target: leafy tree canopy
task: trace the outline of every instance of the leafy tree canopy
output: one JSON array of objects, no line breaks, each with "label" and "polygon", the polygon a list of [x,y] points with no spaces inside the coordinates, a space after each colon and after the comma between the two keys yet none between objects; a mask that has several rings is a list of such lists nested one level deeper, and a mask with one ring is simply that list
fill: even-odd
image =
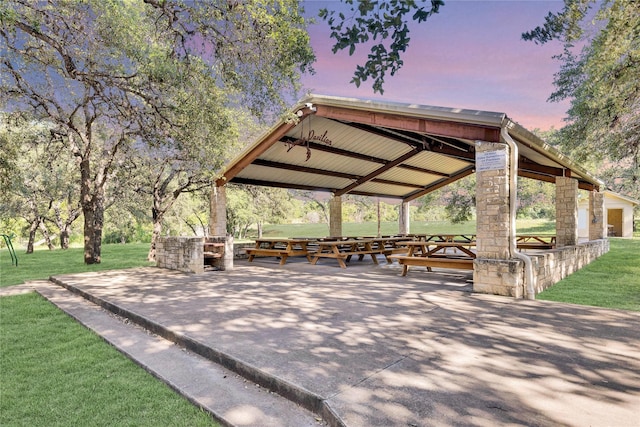
[{"label": "leafy tree canopy", "polygon": [[[556,89],[549,99],[554,102],[570,98],[571,104],[567,119],[568,124],[560,131],[558,136],[564,148],[573,151],[576,159],[615,163],[617,168],[622,167],[628,180],[614,180],[609,182],[612,187],[636,196],[640,195],[640,78],[640,2],[625,0],[606,0],[599,2],[592,0],[566,0],[562,12],[548,14],[543,25],[523,34],[523,39],[542,44],[556,39],[564,42],[564,52],[557,57],[562,63],[560,71],[556,74],[554,82]],[[618,186],[615,181],[625,183]]]},{"label": "leafy tree canopy", "polygon": [[288,101],[287,94],[297,91],[299,72],[309,70],[314,58],[298,0],[257,0],[238,2],[204,2],[185,0],[147,0],[139,1],[103,0],[34,1],[26,0],[4,0],[0,5],[0,104],[12,111],[29,110],[53,124],[52,133],[64,140],[77,162],[85,229],[85,262],[99,262],[106,188],[125,156],[135,155],[136,144],[147,144],[159,148],[159,154],[178,158],[182,165],[206,162],[211,170],[223,163],[227,145],[234,139],[232,107],[241,106],[257,115],[279,112]]},{"label": "leafy tree canopy", "polygon": [[350,11],[348,15],[342,12],[330,11],[325,8],[320,11],[320,17],[328,23],[332,31],[330,37],[336,41],[332,49],[334,53],[347,48],[350,56],[356,52],[356,45],[372,42],[371,49],[365,64],[357,66],[352,81],[357,87],[369,78],[373,78],[373,90],[382,94],[384,91],[383,86],[387,72],[392,76],[404,65],[400,54],[406,51],[410,41],[408,24],[410,19],[419,23],[426,21],[432,15],[439,12],[439,8],[444,5],[444,0],[424,0],[420,1],[408,0],[392,0],[388,1],[366,0],[340,0],[349,7]]}]

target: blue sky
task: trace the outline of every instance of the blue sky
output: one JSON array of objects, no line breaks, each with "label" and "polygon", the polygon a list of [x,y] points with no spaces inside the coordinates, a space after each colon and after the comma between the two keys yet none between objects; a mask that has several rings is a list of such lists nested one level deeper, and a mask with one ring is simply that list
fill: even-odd
[{"label": "blue sky", "polygon": [[[311,42],[318,59],[315,65],[316,75],[303,77],[304,87],[313,93],[374,99],[449,107],[502,112],[528,129],[539,128],[543,130],[562,127],[568,103],[548,103],[547,99],[553,90],[553,76],[559,69],[560,63],[551,57],[562,52],[562,46],[558,43],[539,45],[521,40],[521,33],[542,24],[547,13],[561,11],[563,1],[531,0],[445,0],[445,6],[425,23],[411,25],[411,43],[403,58],[404,66],[395,76],[387,78],[383,97],[372,92],[370,79],[358,88],[350,82],[356,64],[364,64],[368,50],[359,48],[351,58],[347,52],[332,53],[328,25],[319,19],[310,28]],[[342,6],[339,1],[304,1],[307,16],[317,16],[317,11],[324,6],[332,10]]]}]

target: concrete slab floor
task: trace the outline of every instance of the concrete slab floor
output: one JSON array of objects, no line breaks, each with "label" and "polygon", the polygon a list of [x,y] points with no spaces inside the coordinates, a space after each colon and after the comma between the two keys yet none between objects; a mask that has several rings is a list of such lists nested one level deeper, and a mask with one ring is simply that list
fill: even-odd
[{"label": "concrete slab floor", "polygon": [[370,260],[354,261],[345,270],[329,259],[314,266],[294,258],[282,267],[273,259],[261,259],[251,263],[236,261],[235,270],[192,275],[151,268],[60,276],[56,280],[137,315],[231,359],[321,399],[324,406],[346,426],[447,426],[451,425],[640,426],[640,314],[564,304],[477,295],[471,293],[471,272],[446,270],[430,273],[415,267],[403,278],[397,265],[374,265]]}]

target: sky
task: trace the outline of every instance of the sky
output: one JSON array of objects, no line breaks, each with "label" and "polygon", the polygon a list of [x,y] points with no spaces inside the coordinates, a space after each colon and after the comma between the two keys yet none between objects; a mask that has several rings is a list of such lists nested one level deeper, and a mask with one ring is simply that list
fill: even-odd
[{"label": "sky", "polygon": [[[333,55],[329,26],[319,18],[309,29],[312,46],[316,52],[315,75],[305,75],[301,81],[307,91],[316,94],[351,97],[505,113],[513,120],[530,130],[561,128],[569,102],[551,103],[546,100],[553,91],[553,78],[562,63],[552,58],[563,51],[560,42],[541,45],[521,40],[521,34],[543,24],[546,14],[562,10],[563,1],[531,0],[445,0],[445,5],[424,23],[410,25],[411,42],[403,57],[404,66],[396,75],[385,78],[384,95],[374,94],[371,79],[363,82],[359,88],[350,82],[357,64],[365,64],[368,49],[359,46],[352,57],[345,50]],[[339,1],[306,0],[304,4],[307,16],[316,16],[319,9],[326,6],[330,10],[343,7]]]}]

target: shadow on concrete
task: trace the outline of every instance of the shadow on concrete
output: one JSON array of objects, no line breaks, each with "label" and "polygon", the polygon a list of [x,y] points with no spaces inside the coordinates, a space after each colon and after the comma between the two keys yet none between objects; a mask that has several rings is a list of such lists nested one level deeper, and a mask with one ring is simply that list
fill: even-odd
[{"label": "shadow on concrete", "polygon": [[345,270],[328,260],[316,266],[295,259],[280,267],[274,259],[260,259],[253,263],[237,262],[235,270],[189,275],[153,268],[59,276],[56,281],[156,329],[182,344],[323,415],[331,423],[351,426],[524,425],[558,426],[567,425],[636,425],[640,415],[640,314],[539,301],[527,301],[472,294],[471,271],[440,270],[432,273],[416,268],[401,278],[399,265],[375,265],[370,261],[354,262]]}]

